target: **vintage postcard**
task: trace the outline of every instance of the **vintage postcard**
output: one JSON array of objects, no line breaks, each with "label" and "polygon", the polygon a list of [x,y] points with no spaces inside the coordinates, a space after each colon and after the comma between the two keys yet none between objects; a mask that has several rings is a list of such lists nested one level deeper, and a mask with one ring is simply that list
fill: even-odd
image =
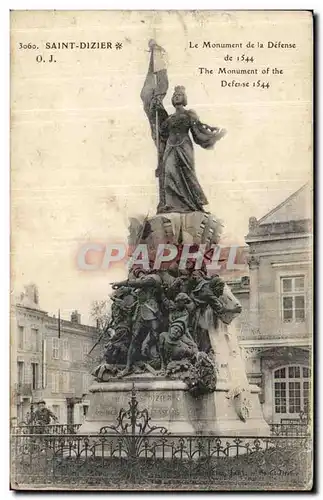
[{"label": "vintage postcard", "polygon": [[11,365],[10,399],[11,488],[15,490],[260,490],[310,490],[313,484],[312,447],[313,397],[312,345],[313,341],[312,225],[313,213],[313,16],[311,11],[12,11],[11,18]]}]

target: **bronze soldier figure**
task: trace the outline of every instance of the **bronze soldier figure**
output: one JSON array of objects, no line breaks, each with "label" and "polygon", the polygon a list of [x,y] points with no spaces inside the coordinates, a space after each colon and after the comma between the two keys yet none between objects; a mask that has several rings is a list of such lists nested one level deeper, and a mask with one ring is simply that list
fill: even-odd
[{"label": "bronze soldier figure", "polygon": [[149,274],[145,271],[140,269],[136,271],[137,278],[123,281],[112,285],[116,288],[123,286],[132,287],[137,289],[137,306],[134,315],[130,345],[128,350],[126,368],[119,374],[120,378],[130,373],[136,355],[140,354],[143,342],[149,334],[149,340],[146,344],[146,349],[149,349],[152,343],[158,345],[159,327],[160,314],[159,305],[161,303],[162,289],[162,282],[160,276],[154,273]]}]

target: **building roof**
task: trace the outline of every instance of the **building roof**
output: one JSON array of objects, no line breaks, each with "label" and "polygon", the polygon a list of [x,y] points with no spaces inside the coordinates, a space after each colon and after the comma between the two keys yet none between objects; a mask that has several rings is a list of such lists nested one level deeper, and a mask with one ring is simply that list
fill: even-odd
[{"label": "building roof", "polygon": [[70,333],[82,335],[89,335],[93,336],[93,334],[97,334],[97,327],[80,323],[63,319],[59,319],[54,316],[48,316],[47,321],[47,326],[52,330],[58,331],[58,323],[60,320],[60,326],[62,333],[67,331]]},{"label": "building roof", "polygon": [[268,213],[258,221],[258,225],[261,226],[269,224],[282,223],[293,221],[307,220],[312,218],[311,207],[311,191],[309,183],[307,183]]}]

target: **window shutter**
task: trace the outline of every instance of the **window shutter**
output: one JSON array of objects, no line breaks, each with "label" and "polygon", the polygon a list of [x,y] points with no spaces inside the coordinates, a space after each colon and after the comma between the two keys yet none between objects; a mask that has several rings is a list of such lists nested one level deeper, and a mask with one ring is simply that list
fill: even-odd
[{"label": "window shutter", "polygon": [[59,339],[57,337],[53,337],[52,340],[52,358],[55,359],[59,359]]},{"label": "window shutter", "polygon": [[49,377],[48,383],[49,382],[48,386],[51,392],[54,392],[54,372],[52,372],[54,371],[50,372]]},{"label": "window shutter", "polygon": [[59,373],[58,371],[57,376],[57,381],[60,393],[61,392],[65,392],[64,383],[64,373]]},{"label": "window shutter", "polygon": [[51,392],[54,393],[58,393],[60,390],[60,373],[56,371],[52,371],[54,372],[51,372]]},{"label": "window shutter", "polygon": [[43,340],[42,359],[42,388],[45,389],[47,385],[47,353],[46,348],[47,350],[47,345],[46,340]]},{"label": "window shutter", "polygon": [[28,337],[28,329],[25,327],[23,331],[23,349],[25,350],[29,350]]},{"label": "window shutter", "polygon": [[70,390],[70,373],[68,372],[63,372],[62,375],[62,386],[63,392],[68,393]]},{"label": "window shutter", "polygon": [[83,361],[87,361],[87,357],[89,352],[89,345],[86,341],[84,344],[83,342]]},{"label": "window shutter", "polygon": [[68,361],[69,359],[69,343],[67,339],[64,339],[62,343],[62,359]]},{"label": "window shutter", "polygon": [[31,365],[30,363],[25,363],[24,372],[24,378],[23,382],[27,384],[30,384],[32,382]]}]

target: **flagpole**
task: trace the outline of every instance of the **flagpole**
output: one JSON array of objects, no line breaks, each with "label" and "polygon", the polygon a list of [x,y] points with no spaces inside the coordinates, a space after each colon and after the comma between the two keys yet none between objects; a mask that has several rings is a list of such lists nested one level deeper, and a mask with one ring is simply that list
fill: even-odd
[{"label": "flagpole", "polygon": [[60,326],[61,328],[60,321],[60,308],[58,311],[58,338],[60,338],[61,334],[61,330]]},{"label": "flagpole", "polygon": [[156,106],[155,113],[155,132],[156,140],[157,158],[157,162],[156,177],[160,177],[159,186],[159,204],[163,203],[162,202],[162,195],[163,197],[161,182],[162,184],[162,178],[160,170],[160,162],[159,139],[159,126],[158,115],[157,96],[157,92],[156,92],[158,87],[157,72],[155,72],[155,63],[154,50],[154,46],[153,44],[151,48],[152,54],[152,67],[154,75],[155,91]]},{"label": "flagpole", "polygon": [[[164,67],[162,55],[163,51],[162,47],[158,46],[155,40],[151,39],[148,44],[150,52],[150,60],[148,73],[144,87],[147,86],[147,97],[142,96],[143,102],[146,98],[146,107],[149,100],[149,106],[151,110],[146,110],[146,113],[149,119],[154,141],[157,151],[157,167],[155,173],[156,177],[159,177],[159,203],[157,209],[157,213],[164,206],[163,197],[163,178],[162,180],[163,175],[161,171],[162,167],[162,153],[160,149],[163,148],[163,143],[161,140],[159,126],[159,105],[161,105],[161,99],[165,96],[168,86],[167,74],[161,74],[161,71],[165,69]],[[153,101],[155,104],[155,108],[154,113],[151,104]],[[149,84],[147,78],[152,72],[153,78],[150,77]],[[153,93],[151,94],[151,88],[153,85]]]},{"label": "flagpole", "polygon": [[[158,161],[157,167],[157,171],[159,167],[159,136],[158,117],[158,108],[156,105],[155,116],[155,121],[156,137],[157,157],[157,163]],[[157,75],[155,71],[155,64],[154,51],[154,47],[153,45],[151,49],[152,51],[152,55],[153,69],[155,85],[155,91],[157,90]],[[155,99],[157,95],[155,92],[155,97]]]},{"label": "flagpole", "polygon": [[[159,168],[159,135],[158,118],[158,109],[156,106],[156,119],[155,117],[156,123],[156,142],[157,152],[158,158],[157,156],[158,163],[158,167],[156,168]],[[155,73],[155,78],[156,88],[157,86],[157,76]]]}]

